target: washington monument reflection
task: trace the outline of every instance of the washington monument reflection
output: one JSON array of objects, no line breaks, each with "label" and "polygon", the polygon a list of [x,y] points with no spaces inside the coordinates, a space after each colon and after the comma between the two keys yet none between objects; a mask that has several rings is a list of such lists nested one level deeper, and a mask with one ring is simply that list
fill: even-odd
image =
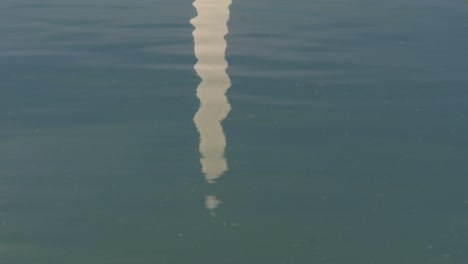
[{"label": "washington monument reflection", "polygon": [[[224,156],[224,152],[226,147],[226,139],[221,123],[227,116],[231,109],[226,94],[231,85],[230,79],[226,72],[228,65],[225,56],[227,44],[224,37],[228,32],[227,21],[228,23],[230,13],[229,8],[232,0],[195,0],[193,4],[196,8],[198,15],[190,21],[195,28],[193,32],[195,55],[198,61],[194,67],[201,80],[197,90],[197,96],[200,101],[200,107],[194,117],[194,121],[200,135],[200,140],[199,151],[200,149],[202,170],[208,183],[212,184],[225,172],[228,170],[228,165]],[[209,195],[206,200],[206,205],[208,209],[213,210],[221,203],[215,196]]]}]

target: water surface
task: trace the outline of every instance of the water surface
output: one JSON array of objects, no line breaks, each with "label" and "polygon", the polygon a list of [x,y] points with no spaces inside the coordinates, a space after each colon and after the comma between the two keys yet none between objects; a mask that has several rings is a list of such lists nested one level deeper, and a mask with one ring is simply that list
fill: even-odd
[{"label": "water surface", "polygon": [[435,263],[468,263],[468,213],[467,176],[468,92],[468,6],[464,1],[342,0],[333,1],[159,0],[111,0],[57,1],[5,0],[0,3],[0,90],[0,263],[16,264],[33,263],[55,264],[244,263],[418,264]]}]

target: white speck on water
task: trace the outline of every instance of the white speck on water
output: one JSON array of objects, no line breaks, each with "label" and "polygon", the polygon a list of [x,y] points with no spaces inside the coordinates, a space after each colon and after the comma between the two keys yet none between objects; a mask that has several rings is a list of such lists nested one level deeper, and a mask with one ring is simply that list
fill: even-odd
[{"label": "white speck on water", "polygon": [[206,196],[205,204],[206,208],[212,211],[218,207],[222,202],[222,201],[217,198],[218,197],[211,195],[207,195],[209,196]]}]

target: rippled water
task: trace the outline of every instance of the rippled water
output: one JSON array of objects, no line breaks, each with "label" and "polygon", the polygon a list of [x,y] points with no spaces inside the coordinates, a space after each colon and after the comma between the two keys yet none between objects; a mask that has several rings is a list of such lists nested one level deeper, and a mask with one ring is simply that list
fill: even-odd
[{"label": "rippled water", "polygon": [[414,264],[439,263],[463,264],[468,262],[468,197],[467,193],[468,123],[468,5],[462,1],[401,1],[363,0],[349,1],[183,0],[79,0],[3,0],[0,4],[0,110],[0,263],[13,264],[39,263],[50,264],[249,263]]}]

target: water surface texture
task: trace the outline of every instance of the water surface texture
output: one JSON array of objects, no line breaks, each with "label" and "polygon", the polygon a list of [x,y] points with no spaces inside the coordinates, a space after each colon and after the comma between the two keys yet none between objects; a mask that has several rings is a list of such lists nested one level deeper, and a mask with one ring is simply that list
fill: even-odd
[{"label": "water surface texture", "polygon": [[11,264],[291,264],[318,263],[341,264],[468,264],[468,4],[463,0],[387,0],[290,0],[132,0],[2,0],[0,6],[0,263]]}]

